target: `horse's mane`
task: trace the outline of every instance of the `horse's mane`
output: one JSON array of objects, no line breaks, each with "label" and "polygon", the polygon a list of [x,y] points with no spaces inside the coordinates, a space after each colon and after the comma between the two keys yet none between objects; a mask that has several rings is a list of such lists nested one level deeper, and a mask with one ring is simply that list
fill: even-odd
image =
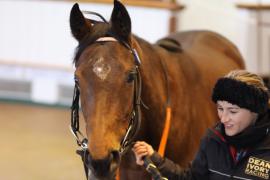
[{"label": "horse's mane", "polygon": [[78,60],[83,51],[90,45],[94,43],[99,37],[109,36],[110,32],[109,24],[107,23],[99,22],[101,23],[97,23],[92,27],[91,32],[88,33],[79,43],[79,44],[76,49],[74,54],[73,63],[77,64],[76,63]]}]

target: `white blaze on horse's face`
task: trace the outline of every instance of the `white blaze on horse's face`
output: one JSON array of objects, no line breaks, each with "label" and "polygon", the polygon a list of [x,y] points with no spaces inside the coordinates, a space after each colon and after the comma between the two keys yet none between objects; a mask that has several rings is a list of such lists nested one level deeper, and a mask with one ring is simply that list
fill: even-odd
[{"label": "white blaze on horse's face", "polygon": [[102,56],[101,58],[100,58],[94,63],[93,67],[93,71],[101,80],[105,80],[110,72],[111,70],[111,68],[109,64],[104,63],[104,60]]}]

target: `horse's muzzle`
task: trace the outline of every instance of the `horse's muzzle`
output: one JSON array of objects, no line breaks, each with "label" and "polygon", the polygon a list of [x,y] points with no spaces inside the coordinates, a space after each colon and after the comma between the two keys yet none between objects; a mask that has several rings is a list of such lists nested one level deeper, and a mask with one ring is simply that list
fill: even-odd
[{"label": "horse's muzzle", "polygon": [[88,174],[88,180],[114,180],[116,175],[116,171],[119,166],[120,160],[120,156],[119,151],[111,151],[107,157],[103,159],[100,159],[96,160],[92,158],[91,159],[91,155],[88,156],[88,164],[90,168]]}]

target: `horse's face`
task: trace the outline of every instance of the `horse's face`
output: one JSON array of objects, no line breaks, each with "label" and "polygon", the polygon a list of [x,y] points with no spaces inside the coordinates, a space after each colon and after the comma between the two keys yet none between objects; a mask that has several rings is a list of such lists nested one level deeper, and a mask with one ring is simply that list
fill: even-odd
[{"label": "horse's face", "polygon": [[91,20],[85,19],[76,3],[73,7],[70,16],[70,24],[72,33],[79,43],[75,59],[75,64],[76,68],[75,75],[81,94],[81,105],[86,125],[87,136],[89,140],[88,147],[90,158],[92,172],[95,177],[109,179],[112,177],[120,161],[119,150],[121,141],[127,129],[133,106],[133,96],[134,86],[133,81],[134,75],[133,71],[135,66],[133,54],[129,50],[118,41],[107,39],[101,39],[104,37],[108,37],[108,33],[113,34],[124,42],[131,44],[131,27],[130,18],[126,10],[122,4],[117,1],[115,1],[110,23],[100,23],[92,24]]},{"label": "horse's face", "polygon": [[96,43],[88,47],[82,54],[78,61],[75,76],[79,85],[81,94],[81,104],[84,117],[86,121],[87,129],[87,135],[89,140],[89,151],[93,159],[105,159],[111,151],[115,151],[119,149],[120,142],[125,132],[132,109],[133,102],[133,94],[132,71],[133,69],[132,56],[129,51],[117,42],[106,42],[104,43]]}]

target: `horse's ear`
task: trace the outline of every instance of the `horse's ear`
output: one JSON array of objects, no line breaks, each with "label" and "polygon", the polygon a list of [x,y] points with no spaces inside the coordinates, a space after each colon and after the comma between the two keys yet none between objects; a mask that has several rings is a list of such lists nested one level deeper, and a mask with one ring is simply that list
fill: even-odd
[{"label": "horse's ear", "polygon": [[83,39],[83,37],[91,31],[91,24],[90,20],[84,18],[84,17],[80,9],[78,3],[74,4],[71,10],[70,15],[70,25],[71,31],[74,37],[79,41]]},{"label": "horse's ear", "polygon": [[127,10],[124,5],[117,0],[114,0],[114,6],[111,17],[111,21],[110,19],[112,33],[113,33],[123,40],[127,42],[131,41],[130,40],[131,30],[131,20]]}]

